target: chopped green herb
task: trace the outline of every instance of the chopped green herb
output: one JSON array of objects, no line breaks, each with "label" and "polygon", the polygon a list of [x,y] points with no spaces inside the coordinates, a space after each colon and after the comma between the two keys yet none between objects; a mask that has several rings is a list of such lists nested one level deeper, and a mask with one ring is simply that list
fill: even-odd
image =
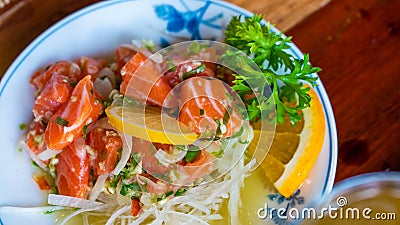
[{"label": "chopped green herb", "polygon": [[242,127],[241,126],[240,130],[235,133],[231,136],[228,138],[234,139],[232,138],[236,138],[242,135],[244,131],[244,128]]},{"label": "chopped green herb", "polygon": [[230,116],[232,113],[232,107],[230,106],[228,106],[226,112],[224,113],[223,120],[223,124],[227,124],[230,118]]},{"label": "chopped green herb", "polygon": [[24,130],[25,129],[27,125],[25,123],[21,123],[19,126],[20,131],[21,130]]},{"label": "chopped green herb", "polygon": [[54,65],[52,64],[50,64],[45,67],[45,71],[46,71],[52,66]]},{"label": "chopped green herb", "polygon": [[157,198],[157,200],[158,202],[172,195],[173,194],[175,193],[172,191],[170,191],[168,192],[161,197]]},{"label": "chopped green herb", "polygon": [[105,110],[105,108],[107,108],[110,104],[108,101],[104,100],[102,102]]},{"label": "chopped green herb", "polygon": [[19,148],[18,151],[21,152],[24,150],[21,148]]},{"label": "chopped green herb", "polygon": [[123,179],[130,179],[134,174],[135,169],[138,164],[138,159],[139,161],[140,155],[137,153],[133,153],[131,157],[131,160],[129,160],[124,168],[123,168],[119,174],[122,180]]},{"label": "chopped green herb", "polygon": [[149,51],[153,51],[155,47],[155,44],[153,40],[151,39],[147,40],[142,40],[142,42]]},{"label": "chopped green herb", "polygon": [[76,86],[78,82],[76,81],[68,81],[68,84],[73,87],[75,87]]},{"label": "chopped green herb", "polygon": [[221,125],[222,125],[219,119],[217,119],[219,118],[215,119],[215,121],[217,124],[217,129],[216,131],[214,141],[215,139],[216,137],[218,141],[219,140],[222,133],[221,129]]},{"label": "chopped green herb", "polygon": [[50,209],[43,211],[43,214],[50,214],[57,211],[62,210],[59,208],[54,208]]},{"label": "chopped green herb", "polygon": [[196,67],[196,68],[189,71],[183,74],[182,77],[183,80],[187,79],[197,74],[202,72],[206,69],[206,65],[204,64],[199,65],[201,66]]},{"label": "chopped green herb", "polygon": [[185,156],[185,161],[187,162],[191,162],[198,156],[200,152],[200,148],[196,146],[199,149],[197,150],[189,150]]},{"label": "chopped green herb", "polygon": [[120,192],[121,195],[125,196],[129,195],[130,196],[135,196],[136,193],[140,191],[140,187],[138,183],[137,182],[133,182],[133,183],[126,185],[122,185]]},{"label": "chopped green herb", "polygon": [[33,166],[38,167],[40,166],[36,163],[36,162],[32,160],[33,161],[31,161]]},{"label": "chopped green herb", "polygon": [[166,60],[168,68],[169,71],[174,72],[176,71],[176,66],[173,61],[172,59],[168,58]]},{"label": "chopped green herb", "polygon": [[83,138],[86,139],[88,126],[92,123],[88,123],[90,124],[85,125],[82,130],[83,132]]},{"label": "chopped green herb", "polygon": [[59,117],[57,118],[53,121],[61,126],[67,126],[69,123],[70,122],[62,118]]},{"label": "chopped green herb", "polygon": [[185,189],[179,189],[175,192],[174,196],[179,196],[183,194],[188,190]]},{"label": "chopped green herb", "polygon": [[247,144],[250,142],[247,140],[239,140],[237,141],[241,144]]},{"label": "chopped green herb", "polygon": [[114,175],[112,180],[110,182],[110,187],[112,187],[116,188],[119,181],[119,176],[118,175]]},{"label": "chopped green herb", "polygon": [[222,148],[221,150],[213,152],[211,152],[211,154],[218,158],[222,158],[223,154],[224,156],[224,151]]},{"label": "chopped green herb", "polygon": [[200,116],[203,116],[204,114],[204,109],[200,109]]},{"label": "chopped green herb", "polygon": [[181,151],[186,150],[187,150],[187,147],[184,145],[176,145],[176,148],[179,150],[183,150]]},{"label": "chopped green herb", "polygon": [[205,43],[201,44],[201,43],[197,41],[192,41],[190,45],[187,52],[184,54],[187,56],[197,55],[198,54],[203,50],[209,47],[210,47],[208,43]]}]

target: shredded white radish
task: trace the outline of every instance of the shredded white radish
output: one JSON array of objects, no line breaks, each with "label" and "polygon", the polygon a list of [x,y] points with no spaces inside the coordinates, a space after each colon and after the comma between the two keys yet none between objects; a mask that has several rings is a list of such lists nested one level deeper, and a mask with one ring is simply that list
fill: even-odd
[{"label": "shredded white radish", "polygon": [[98,205],[102,204],[102,203],[74,197],[62,195],[50,194],[48,196],[48,204],[60,206],[70,207],[81,208],[86,207],[90,205]]},{"label": "shredded white radish", "polygon": [[60,150],[53,150],[48,148],[46,149],[42,152],[39,155],[38,153],[38,158],[43,161],[49,160],[51,158],[55,155],[56,155],[62,151]]},{"label": "shredded white radish", "polygon": [[108,220],[106,224],[106,225],[110,225],[114,224],[114,223],[118,216],[119,216],[130,209],[132,207],[128,205],[129,206],[123,206],[114,212],[110,218]]},{"label": "shredded white radish", "polygon": [[[228,205],[228,209],[230,213],[231,225],[237,225],[239,220],[239,207],[241,203],[240,200],[240,192],[241,188],[244,184],[244,176],[239,176],[238,181],[233,184],[232,185],[232,191],[230,192],[230,196]],[[240,160],[231,170],[230,173],[233,178],[235,174],[239,174],[242,169],[243,171],[244,165],[244,160]],[[252,165],[251,163],[249,168],[249,170],[252,166]]]},{"label": "shredded white radish", "polygon": [[197,209],[203,212],[208,215],[209,213],[210,215],[210,209],[209,209],[206,207],[200,202],[194,201],[193,200],[191,201],[184,202],[177,208],[182,208],[186,205],[192,206],[192,207]]},{"label": "shredded white radish", "polygon": [[90,192],[88,200],[96,200],[101,192],[104,185],[106,181],[109,176],[109,174],[103,174],[99,176],[95,184]]},{"label": "shredded white radish", "polygon": [[[168,214],[170,214],[180,216],[184,218],[186,219],[184,220],[191,219],[190,224],[193,224],[193,222],[198,222],[198,224],[209,225],[207,222],[197,216],[192,215],[190,214],[186,214],[181,212],[173,211],[169,211]],[[173,224],[175,224],[174,222]]]},{"label": "shredded white radish", "polygon": [[150,209],[148,210],[147,210],[142,214],[134,221],[131,223],[129,224],[132,225],[138,225],[145,221],[148,217],[154,213],[155,211],[154,209]]},{"label": "shredded white radish", "polygon": [[206,200],[205,203],[211,203],[216,196],[221,194],[222,193],[226,193],[226,190],[229,190],[235,182],[237,182],[245,173],[246,172],[255,164],[255,160],[253,160],[245,166],[241,171],[239,171],[235,174],[226,182],[225,182],[215,190],[215,192],[210,195]]},{"label": "shredded white radish", "polygon": [[118,135],[122,138],[123,142],[123,147],[121,155],[121,157],[113,172],[114,175],[118,175],[120,172],[125,166],[129,159],[131,155],[132,147],[132,136],[128,135],[125,134],[119,131],[118,130]]}]

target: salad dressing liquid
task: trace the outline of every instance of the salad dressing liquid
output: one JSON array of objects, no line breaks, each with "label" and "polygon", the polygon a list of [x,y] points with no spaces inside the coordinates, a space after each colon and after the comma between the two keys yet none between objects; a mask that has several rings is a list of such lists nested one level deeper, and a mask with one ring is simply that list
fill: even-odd
[{"label": "salad dressing liquid", "polygon": [[[268,221],[263,220],[258,217],[257,214],[258,209],[264,207],[265,203],[269,201],[266,193],[269,193],[273,191],[273,185],[266,176],[262,168],[258,167],[249,177],[245,178],[244,183],[244,187],[241,192],[241,206],[239,209],[239,223],[236,224],[245,225],[265,225]],[[228,208],[228,199],[223,204],[221,208],[220,213],[224,219],[215,221],[214,221],[209,224],[213,225],[224,225],[231,224],[230,221],[231,220]]]}]

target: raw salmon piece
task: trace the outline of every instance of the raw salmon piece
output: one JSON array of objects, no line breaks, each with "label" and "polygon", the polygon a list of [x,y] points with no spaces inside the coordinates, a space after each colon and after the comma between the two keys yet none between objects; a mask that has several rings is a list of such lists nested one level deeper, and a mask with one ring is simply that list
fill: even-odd
[{"label": "raw salmon piece", "polygon": [[[217,120],[221,123],[228,112],[229,118],[225,125],[226,129],[222,134],[223,138],[230,136],[239,130],[243,122],[241,116],[236,111],[232,105],[231,95],[227,89],[220,80],[214,79],[208,79],[200,77],[194,77],[189,79],[182,85],[181,94],[181,100],[179,121],[185,124],[191,128],[193,132],[200,133],[208,130],[215,131],[218,125]],[[226,111],[231,108],[230,112]]]},{"label": "raw salmon piece", "polygon": [[157,150],[153,144],[151,142],[134,137],[133,136],[132,143],[132,148],[133,152],[138,153],[140,154],[142,162],[142,166],[144,170],[148,173],[153,175],[156,174],[164,174],[169,171],[171,169],[161,164],[158,160],[154,155],[155,154]]},{"label": "raw salmon piece", "polygon": [[48,147],[55,150],[63,149],[71,143],[76,138],[83,135],[83,127],[97,120],[98,117],[103,110],[103,105],[100,101],[96,99],[96,94],[94,90],[92,81],[90,76],[86,76],[76,85],[71,95],[70,100],[64,103],[51,118],[45,132],[45,141]]},{"label": "raw salmon piece", "polygon": [[[164,101],[171,90],[171,88],[166,80],[160,75],[158,70],[156,69],[156,65],[150,60],[146,62],[146,66],[140,68],[140,70],[136,73],[139,67],[144,64],[147,59],[148,58],[141,53],[136,53],[124,66],[121,71],[122,79],[122,83],[120,87],[120,91],[125,95],[147,103],[159,106],[163,106]],[[170,107],[174,107],[172,104],[169,108]]]},{"label": "raw salmon piece", "polygon": [[60,194],[74,197],[83,198],[87,198],[87,192],[90,174],[89,159],[86,149],[85,141],[82,137],[78,138],[72,143],[62,150],[64,151],[57,155],[58,162],[56,165],[56,185]]},{"label": "raw salmon piece", "polygon": [[30,83],[39,91],[41,91],[45,86],[52,76],[61,75],[65,76],[69,78],[68,81],[72,83],[75,83],[79,81],[83,76],[81,75],[81,71],[79,67],[76,63],[69,61],[60,61],[56,63],[49,66],[46,70],[42,71],[36,71],[33,75],[30,80]]},{"label": "raw salmon piece", "polygon": [[109,129],[96,128],[89,133],[86,141],[89,146],[94,149],[96,157],[93,163],[94,172],[94,176],[97,177],[103,174],[107,174],[111,173],[114,169],[118,158],[118,152],[122,147],[122,141],[121,137],[119,137],[117,132],[113,130]]},{"label": "raw salmon piece", "polygon": [[46,149],[45,140],[44,142],[45,125],[41,122],[43,121],[39,121],[35,122],[35,121],[30,124],[28,133],[27,134],[26,143],[33,153],[37,155]]},{"label": "raw salmon piece", "polygon": [[84,56],[81,56],[77,61],[77,63],[81,69],[82,77],[84,77],[88,75],[92,75],[91,76],[92,81],[95,81],[99,72],[106,66],[106,61],[102,59],[95,59]]},{"label": "raw salmon piece", "polygon": [[[186,185],[212,172],[213,168],[213,160],[216,158],[205,150],[201,150],[198,156],[192,162],[188,163],[181,161],[176,163],[176,165],[165,166],[161,164],[155,156],[156,151],[160,149],[168,153],[174,146],[165,144],[153,143],[137,138],[133,138],[133,143],[132,148],[135,153],[139,153],[142,161],[142,168],[150,175],[145,177],[147,177],[153,181],[153,182],[147,184],[147,190],[152,193],[159,194],[165,193],[173,189],[176,189],[183,185]],[[168,185],[165,181],[158,181],[154,179],[154,175],[165,175],[169,176],[174,171],[178,171],[175,175],[179,179]],[[148,177],[153,175],[153,178]]]},{"label": "raw salmon piece", "polygon": [[178,171],[179,177],[176,183],[182,185],[189,184],[194,181],[212,172],[214,163],[212,162],[215,160],[215,156],[205,150],[201,150],[194,160],[193,162],[189,162],[184,165],[185,166],[178,166],[177,171]]},{"label": "raw salmon piece", "polygon": [[61,75],[53,75],[50,79],[46,84],[44,88],[36,99],[34,104],[33,111],[35,118],[42,117],[44,121],[48,122],[51,117],[59,108],[62,104],[69,100],[73,87],[69,84],[68,77]]},{"label": "raw salmon piece", "polygon": [[185,79],[184,75],[192,72],[190,71],[194,71],[198,68],[204,64],[205,66],[204,70],[198,73],[192,74],[189,76],[192,77],[204,76],[207,77],[215,77],[215,64],[211,63],[189,62],[188,62],[180,64],[175,67],[177,68],[168,71],[163,75],[166,79],[171,87],[173,88]]},{"label": "raw salmon piece", "polygon": [[117,65],[117,66],[119,72],[123,67],[136,53],[136,51],[131,48],[124,46],[120,46],[116,48],[115,52]]}]

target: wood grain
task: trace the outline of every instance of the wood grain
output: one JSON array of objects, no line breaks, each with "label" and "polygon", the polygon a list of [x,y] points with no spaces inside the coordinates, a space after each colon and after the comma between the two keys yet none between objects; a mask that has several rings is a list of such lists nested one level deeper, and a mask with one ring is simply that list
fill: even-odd
[{"label": "wood grain", "polygon": [[331,100],[337,124],[339,144],[339,158],[336,179],[338,181],[348,177],[368,172],[387,170],[400,170],[400,71],[400,15],[398,11],[400,7],[400,0],[365,0],[361,1],[343,0],[334,0],[328,5],[290,30],[288,34],[294,36],[294,42],[305,52],[309,53],[313,64],[324,68],[320,75]]},{"label": "wood grain", "polygon": [[13,0],[10,4],[0,10],[0,78],[4,74],[7,68],[23,49],[41,33],[46,29],[59,20],[64,17],[80,8],[98,1],[94,0],[75,1],[73,0],[48,1],[36,0]]},{"label": "wood grain", "polygon": [[226,0],[229,2],[233,3],[246,9],[252,12],[257,13],[263,14],[264,18],[269,21],[273,24],[280,30],[284,32],[292,27],[314,12],[322,7],[327,4],[331,0],[266,0],[262,1],[250,0]]},{"label": "wood grain", "polygon": [[[6,70],[21,51],[37,36],[57,21],[71,13],[83,7],[98,1],[99,0],[83,0],[79,1],[69,0],[47,1],[37,0],[11,0],[10,4],[0,10],[0,78],[4,74]],[[260,1],[238,0],[228,0],[230,2],[254,12],[261,13],[282,31],[286,30],[319,8],[329,0],[276,0]]]}]

